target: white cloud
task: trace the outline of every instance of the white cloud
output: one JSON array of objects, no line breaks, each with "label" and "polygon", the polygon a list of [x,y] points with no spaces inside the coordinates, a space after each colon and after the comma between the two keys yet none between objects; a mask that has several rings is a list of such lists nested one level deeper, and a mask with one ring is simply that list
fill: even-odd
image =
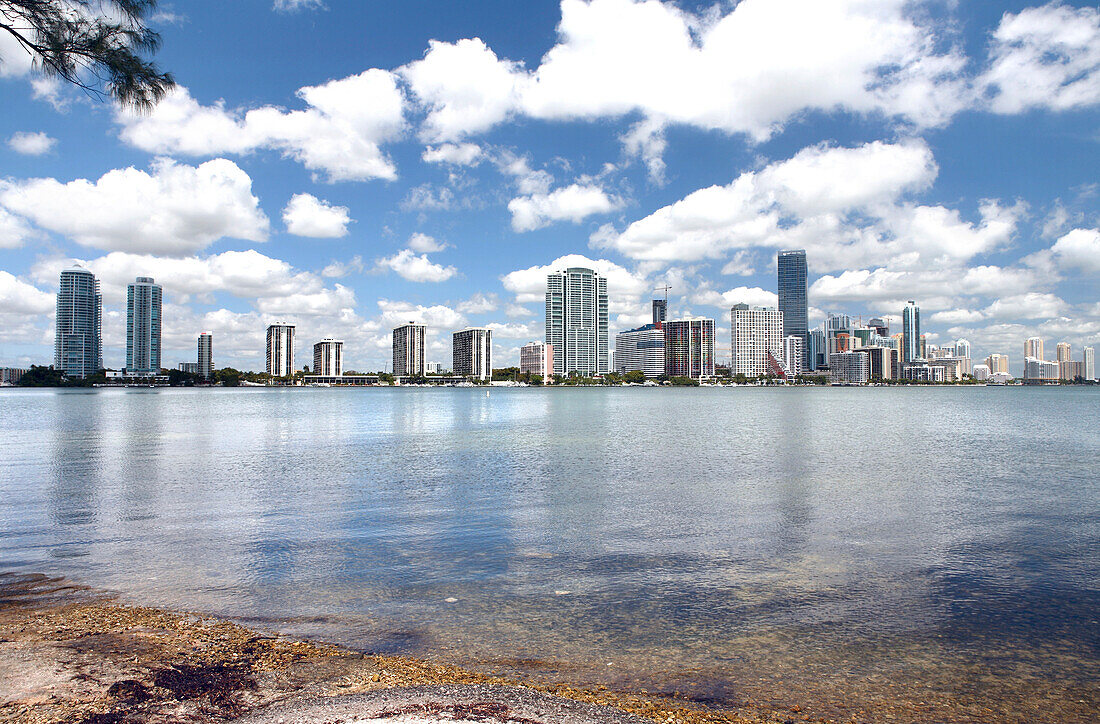
[{"label": "white cloud", "polygon": [[215,159],[193,167],[161,159],[153,163],[151,172],[130,168],[109,171],[94,182],[84,179],[63,183],[51,178],[0,182],[0,205],[30,219],[40,227],[68,236],[81,245],[109,250],[181,255],[198,251],[224,236],[261,242],[267,239],[269,223],[251,189],[251,178],[230,160]]},{"label": "white cloud", "polygon": [[1000,319],[1047,319],[1060,316],[1067,310],[1068,305],[1060,298],[1054,294],[1033,292],[1025,294],[1005,297],[996,300],[983,311],[986,317]]},{"label": "white cloud", "polygon": [[24,219],[9,212],[0,206],[0,249],[21,247],[25,240],[33,237],[36,233],[27,223]]},{"label": "white cloud", "polygon": [[1056,241],[1051,250],[1056,260],[1063,268],[1076,270],[1088,274],[1100,274],[1100,230],[1094,229],[1073,229]]},{"label": "white cloud", "polygon": [[8,140],[9,147],[20,154],[29,155],[41,155],[50,152],[58,141],[43,132],[16,132]]},{"label": "white cloud", "polygon": [[417,282],[443,282],[457,275],[457,269],[452,266],[443,266],[431,261],[426,254],[417,255],[410,249],[405,249],[392,256],[378,259],[376,263],[380,268],[385,268],[394,271],[407,280]]},{"label": "white cloud", "polygon": [[300,193],[293,196],[284,209],[282,217],[289,233],[304,237],[319,238],[339,238],[347,235],[348,231],[347,226],[351,221],[348,207],[334,206],[307,193]]},{"label": "white cloud", "polygon": [[645,275],[631,271],[611,261],[604,259],[594,260],[580,254],[570,254],[558,258],[549,264],[510,272],[501,278],[504,288],[515,294],[517,304],[544,302],[548,274],[561,271],[571,267],[593,268],[607,279],[609,302],[612,312],[632,311],[638,298],[649,293],[652,285]]},{"label": "white cloud", "polygon": [[473,295],[470,299],[460,302],[457,306],[458,311],[467,314],[480,314],[495,311],[498,305],[495,293],[488,295],[478,292]]},{"label": "white cloud", "polygon": [[152,111],[144,115],[125,109],[118,109],[116,119],[123,127],[120,134],[123,140],[146,151],[163,154],[210,155],[224,153],[242,154],[265,148],[274,149],[335,181],[396,178],[396,168],[381,150],[381,144],[398,139],[404,127],[404,99],[395,75],[385,70],[369,69],[359,74],[300,89],[296,94],[308,107],[303,110],[287,111],[271,105],[243,112],[227,110],[222,102],[209,106],[200,105],[185,88],[179,87],[162,100]]},{"label": "white cloud", "polygon": [[55,305],[55,297],[19,279],[6,271],[0,270],[0,314],[7,315],[43,315],[54,311]]},{"label": "white cloud", "polygon": [[430,184],[424,183],[411,189],[401,204],[402,210],[450,210],[461,204],[456,201],[454,193],[449,187],[434,187]]},{"label": "white cloud", "polygon": [[928,319],[931,323],[954,325],[977,322],[986,317],[980,311],[964,309],[954,309],[937,312],[931,315]]},{"label": "white cloud", "polygon": [[353,273],[361,273],[364,269],[365,265],[361,256],[357,255],[346,262],[333,261],[322,269],[321,275],[327,278],[341,278],[349,275]]},{"label": "white cloud", "polygon": [[422,160],[428,163],[442,163],[461,166],[473,166],[481,162],[483,155],[481,147],[472,143],[450,144],[448,143],[426,148],[422,155]]},{"label": "white cloud", "polygon": [[693,304],[701,304],[723,308],[727,310],[735,304],[743,303],[752,306],[759,306],[776,307],[778,303],[777,295],[773,292],[757,287],[748,287],[740,286],[722,293],[709,289],[697,291],[689,298]]},{"label": "white cloud", "polygon": [[262,313],[278,315],[315,316],[334,316],[343,311],[352,312],[356,303],[354,292],[350,289],[336,283],[332,289],[325,288],[310,292],[294,292],[281,296],[259,297],[255,303],[256,309]]},{"label": "white cloud", "polygon": [[522,318],[534,316],[534,313],[529,308],[520,304],[510,303],[505,307],[505,314],[510,317],[515,318]]},{"label": "white cloud", "polygon": [[325,9],[326,7],[323,0],[274,0],[273,8],[278,12],[291,13],[306,10]]},{"label": "white cloud", "polygon": [[565,220],[578,223],[588,216],[609,212],[622,205],[622,201],[609,195],[598,187],[573,184],[547,193],[516,197],[509,202],[508,208],[512,215],[512,228],[519,232],[529,231],[541,228],[557,221]]},{"label": "white cloud", "polygon": [[452,330],[460,328],[466,325],[466,317],[458,311],[444,305],[425,306],[402,301],[379,299],[378,306],[381,312],[381,321],[384,326],[392,327],[410,322],[422,323],[437,329]]},{"label": "white cloud", "polygon": [[433,253],[442,251],[448,247],[448,244],[437,240],[429,235],[419,232],[415,232],[410,237],[408,241],[408,247],[414,251],[425,253]]},{"label": "white cloud", "polygon": [[994,112],[1012,114],[1039,107],[1060,111],[1100,105],[1100,10],[1094,7],[1071,8],[1056,1],[1039,7],[1026,8],[1017,14],[1006,13],[993,35],[989,67],[977,81],[985,92],[989,106]]}]

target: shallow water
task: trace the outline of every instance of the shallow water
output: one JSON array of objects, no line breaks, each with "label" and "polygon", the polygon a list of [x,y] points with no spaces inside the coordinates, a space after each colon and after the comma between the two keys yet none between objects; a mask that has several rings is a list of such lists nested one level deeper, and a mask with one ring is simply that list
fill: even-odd
[{"label": "shallow water", "polygon": [[539,678],[673,692],[719,706],[761,709],[798,705],[813,715],[910,721],[1096,720],[1100,701],[1100,388],[977,388],[890,389],[298,389],[2,391],[0,398],[0,570],[45,571],[120,591],[130,601],[219,613],[292,633],[324,637],[371,651],[408,653]]}]

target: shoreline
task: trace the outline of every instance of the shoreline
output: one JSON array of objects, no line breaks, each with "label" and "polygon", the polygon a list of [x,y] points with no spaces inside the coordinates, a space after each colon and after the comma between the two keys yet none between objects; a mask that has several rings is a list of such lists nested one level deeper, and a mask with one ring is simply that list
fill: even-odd
[{"label": "shoreline", "polygon": [[128,722],[208,722],[262,714],[268,707],[318,699],[389,692],[428,691],[444,697],[456,690],[475,688],[482,697],[509,702],[533,698],[598,707],[612,721],[623,717],[676,724],[755,724],[780,721],[834,721],[802,714],[802,706],[794,705],[786,711],[734,711],[644,692],[613,691],[603,687],[572,687],[475,672],[458,666],[402,656],[368,654],[331,644],[276,635],[213,616],[119,603],[113,596],[54,576],[0,573],[0,722],[99,724],[124,724]]}]

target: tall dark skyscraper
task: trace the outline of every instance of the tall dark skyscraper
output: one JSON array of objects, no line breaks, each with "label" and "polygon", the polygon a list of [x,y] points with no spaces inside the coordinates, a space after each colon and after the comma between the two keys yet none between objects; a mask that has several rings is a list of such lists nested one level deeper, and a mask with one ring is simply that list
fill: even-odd
[{"label": "tall dark skyscraper", "polygon": [[652,325],[660,325],[667,319],[667,300],[661,299],[654,299],[652,302]]},{"label": "tall dark skyscraper", "polygon": [[803,349],[808,351],[807,263],[805,250],[779,251],[777,259],[778,293],[778,307],[783,316],[783,336],[800,336],[804,341]]}]

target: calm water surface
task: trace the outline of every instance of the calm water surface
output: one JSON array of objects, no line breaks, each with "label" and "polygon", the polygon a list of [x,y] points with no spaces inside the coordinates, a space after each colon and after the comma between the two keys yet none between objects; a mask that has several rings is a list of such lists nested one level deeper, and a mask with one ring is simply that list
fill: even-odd
[{"label": "calm water surface", "polygon": [[339,641],[365,650],[406,653],[538,678],[672,692],[721,706],[769,709],[799,704],[814,715],[911,721],[1095,721],[1100,705],[1100,389],[937,388],[933,389],[298,389],[7,391],[0,393],[0,569],[60,574],[121,592],[127,600],[233,616],[263,627]]}]

